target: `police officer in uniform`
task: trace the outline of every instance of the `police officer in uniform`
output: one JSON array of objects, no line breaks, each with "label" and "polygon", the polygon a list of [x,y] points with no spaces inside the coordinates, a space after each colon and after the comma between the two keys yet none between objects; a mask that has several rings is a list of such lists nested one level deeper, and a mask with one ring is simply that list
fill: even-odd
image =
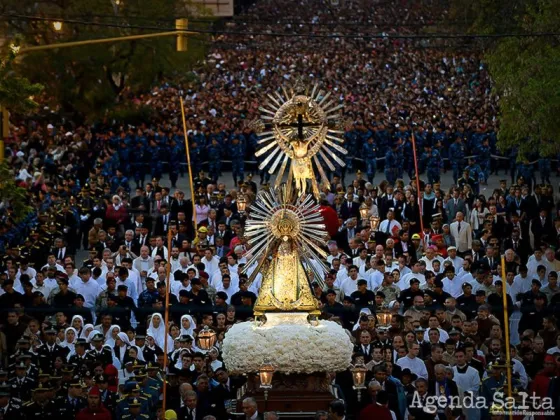
[{"label": "police officer in uniform", "polygon": [[132,400],[135,400],[141,404],[141,412],[149,412],[150,408],[150,403],[146,397],[140,395],[141,391],[139,386],[137,382],[133,381],[130,381],[125,384],[125,391],[122,398],[117,403],[115,414],[116,418],[122,419],[124,415],[129,412],[129,405]]},{"label": "police officer in uniform", "polygon": [[221,174],[222,147],[221,146],[216,138],[213,138],[211,142],[212,143],[207,146],[207,150],[209,162],[209,174],[213,182],[217,182],[218,179]]},{"label": "police officer in uniform", "polygon": [[427,170],[428,182],[432,184],[440,181],[440,174],[442,163],[441,155],[438,149],[439,143],[437,143],[433,149],[428,146],[427,155],[427,165],[426,163]]},{"label": "police officer in uniform", "polygon": [[139,370],[135,375],[135,380],[137,381],[142,393],[151,401],[151,406],[154,407],[156,406],[160,395],[158,387],[151,385],[148,379],[147,372],[144,370]]},{"label": "police officer in uniform", "polygon": [[61,357],[64,359],[66,359],[68,353],[68,349],[63,347],[56,343],[56,338],[57,330],[51,327],[45,331],[46,340],[44,342],[37,350],[37,353],[39,361],[39,366],[43,371],[50,372],[52,371],[54,363],[57,357]]},{"label": "police officer in uniform", "polygon": [[453,172],[453,179],[455,184],[457,184],[460,174],[463,169],[465,164],[464,159],[465,155],[465,151],[464,146],[462,142],[462,138],[459,136],[457,136],[454,143],[450,146],[449,153],[449,157],[451,161],[451,165]]},{"label": "police officer in uniform", "polygon": [[371,136],[363,146],[362,151],[362,156],[365,161],[366,165],[366,175],[369,182],[373,183],[377,167],[376,156],[377,158],[377,146],[375,145],[373,136]]},{"label": "police officer in uniform", "polygon": [[50,417],[48,416],[55,416],[57,413],[55,409],[54,402],[48,399],[48,392],[50,388],[49,384],[39,383],[37,387],[33,391],[33,399],[23,404],[21,412],[26,420],[37,419],[45,419]]},{"label": "police officer in uniform", "polygon": [[18,399],[11,396],[11,389],[7,386],[0,386],[0,420],[15,420],[21,418],[21,406],[22,402]]},{"label": "police officer in uniform", "polygon": [[244,179],[244,167],[245,145],[243,144],[243,140],[237,137],[233,137],[229,146],[229,152],[232,162],[232,174],[235,186]]},{"label": "police officer in uniform", "polygon": [[79,411],[86,407],[86,402],[83,397],[82,386],[77,375],[70,383],[68,389],[67,394],[59,397],[54,401],[55,408],[55,412],[57,416],[57,420],[74,420]]},{"label": "police officer in uniform", "polygon": [[[495,393],[501,391],[507,386],[506,377],[507,362],[503,359],[497,359],[489,365],[490,374],[491,375],[483,379],[481,395],[486,399],[486,407],[491,407]],[[521,385],[518,379],[512,377],[512,389],[521,389]]]},{"label": "police officer in uniform", "polygon": [[104,338],[103,334],[97,333],[91,338],[91,342],[94,347],[88,351],[88,354],[93,363],[97,362],[105,366],[112,364],[112,353],[110,349],[104,346],[103,347]]},{"label": "police officer in uniform", "polygon": [[28,401],[31,397],[31,393],[35,386],[35,382],[27,376],[27,365],[22,361],[16,365],[15,370],[16,376],[12,378],[8,381],[11,391],[11,396],[20,400],[24,401]]},{"label": "police officer in uniform", "polygon": [[103,405],[112,413],[114,413],[117,405],[118,394],[108,389],[108,377],[104,375],[98,375],[94,377],[94,381],[96,385],[100,391],[100,398]]},{"label": "police officer in uniform", "polygon": [[394,185],[398,175],[398,159],[397,152],[398,146],[394,145],[391,150],[388,151],[385,157],[385,174],[386,178],[390,185]]},{"label": "police officer in uniform", "polygon": [[128,401],[128,413],[124,414],[121,418],[123,420],[145,420],[150,418],[148,414],[144,414],[142,411],[142,403],[139,399],[135,398],[130,398]]}]

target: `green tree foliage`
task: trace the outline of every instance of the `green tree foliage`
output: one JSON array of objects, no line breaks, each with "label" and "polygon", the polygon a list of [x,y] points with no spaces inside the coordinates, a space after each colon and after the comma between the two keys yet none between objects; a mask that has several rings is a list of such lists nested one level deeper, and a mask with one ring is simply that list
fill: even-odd
[{"label": "green tree foliage", "polygon": [[33,209],[29,204],[29,200],[26,189],[19,187],[16,185],[12,171],[6,163],[0,163],[0,205],[4,208],[12,207],[13,211],[11,213],[12,218],[16,223],[24,219]]},{"label": "green tree foliage", "polygon": [[[184,72],[201,58],[204,44],[202,37],[197,35],[197,39],[189,38],[189,52],[176,52],[174,37],[169,37],[57,49],[25,54],[18,61],[21,71],[30,79],[45,85],[45,99],[52,109],[60,108],[62,112],[81,115],[85,120],[95,120],[102,117],[117,103],[127,100],[131,92],[144,91],[154,84],[174,73]],[[192,8],[186,0],[60,0],[4,0],[0,6],[1,13],[15,17],[7,19],[8,36],[16,34],[22,37],[22,45],[38,45],[122,36],[174,30],[175,17],[188,17]],[[58,18],[65,19],[62,30],[55,30],[53,23]],[[26,19],[21,16],[43,16],[46,20]],[[89,25],[71,23],[72,20],[93,23]]]},{"label": "green tree foliage", "polygon": [[[38,105],[34,100],[34,96],[39,95],[43,88],[40,84],[34,84],[24,77],[20,76],[13,68],[17,47],[12,49],[8,44],[0,56],[0,111],[5,112],[9,111],[16,112],[27,112],[32,110]],[[14,210],[11,213],[15,222],[18,222],[25,218],[32,210],[26,190],[16,186],[13,173],[6,163],[2,162],[0,165],[0,208],[4,209],[10,207]]]},{"label": "green tree foliage", "polygon": [[0,59],[0,106],[6,108],[11,111],[20,112],[26,112],[33,109],[38,105],[33,98],[43,90],[43,85],[32,83],[26,78],[18,74],[14,69],[14,61],[16,56],[17,46],[16,44],[12,50],[8,44],[5,48],[7,51],[2,54],[3,59]]},{"label": "green tree foliage", "polygon": [[494,93],[498,96],[500,105],[499,126],[499,146],[503,149],[517,147],[522,158],[537,152],[543,155],[553,155],[560,152],[560,88],[560,35],[540,36],[529,36],[533,34],[559,33],[560,29],[560,8],[557,0],[453,0],[453,17],[464,21],[472,32],[491,34],[522,34],[526,36],[501,37],[488,41],[485,56],[494,84]]}]

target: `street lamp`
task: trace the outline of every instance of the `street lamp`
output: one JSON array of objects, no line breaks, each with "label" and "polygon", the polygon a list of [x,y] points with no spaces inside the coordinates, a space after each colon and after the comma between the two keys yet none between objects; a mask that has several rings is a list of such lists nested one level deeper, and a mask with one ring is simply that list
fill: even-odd
[{"label": "street lamp", "polygon": [[378,216],[373,216],[373,215],[369,218],[370,224],[370,226],[372,231],[377,231],[378,227],[379,227],[380,219]]},{"label": "street lamp", "polygon": [[56,32],[61,31],[63,26],[63,22],[59,21],[56,21],[52,22],[53,27]]},{"label": "street lamp", "polygon": [[274,365],[267,359],[265,359],[260,367],[258,372],[260,381],[260,387],[264,390],[265,412],[267,409],[268,393],[271,388],[272,390],[272,381],[275,370]]},{"label": "street lamp", "polygon": [[363,220],[367,219],[368,211],[369,213],[369,208],[365,202],[363,202],[359,208],[359,211],[361,219]]},{"label": "street lamp", "polygon": [[362,363],[358,363],[350,368],[350,371],[352,375],[353,385],[353,389],[357,391],[357,398],[358,402],[361,401],[361,391],[366,388],[365,383],[367,370],[366,366]]},{"label": "street lamp", "polygon": [[198,342],[198,346],[201,350],[206,351],[210,350],[214,345],[217,339],[215,331],[211,329],[207,326],[205,326],[202,331],[198,334],[197,340]]}]

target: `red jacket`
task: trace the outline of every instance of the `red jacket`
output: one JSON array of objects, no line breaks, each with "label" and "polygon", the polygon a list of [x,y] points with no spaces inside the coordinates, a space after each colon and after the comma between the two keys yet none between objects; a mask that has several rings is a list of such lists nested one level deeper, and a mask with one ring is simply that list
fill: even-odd
[{"label": "red jacket", "polygon": [[380,420],[392,420],[392,417],[390,411],[387,407],[379,405],[375,403],[372,403],[367,406],[360,412],[359,416],[359,420],[373,420],[371,419]]},{"label": "red jacket", "polygon": [[328,206],[320,206],[320,211],[324,219],[327,232],[328,232],[331,238],[334,238],[338,232],[339,224],[338,216],[336,212],[332,207]]},{"label": "red jacket", "polygon": [[118,210],[115,210],[114,206],[112,204],[107,207],[106,214],[106,219],[108,219],[113,222],[117,224],[121,224],[127,221],[128,217],[128,213],[126,208],[125,207],[121,205]]},{"label": "red jacket", "polygon": [[87,408],[81,410],[76,416],[76,420],[112,420],[111,412],[102,405],[98,409],[94,410]]},{"label": "red jacket", "polygon": [[539,371],[535,376],[530,388],[530,396],[533,392],[537,396],[543,398],[548,396],[548,391],[551,379],[551,378],[555,376],[555,372],[550,372],[550,376],[543,371]]}]

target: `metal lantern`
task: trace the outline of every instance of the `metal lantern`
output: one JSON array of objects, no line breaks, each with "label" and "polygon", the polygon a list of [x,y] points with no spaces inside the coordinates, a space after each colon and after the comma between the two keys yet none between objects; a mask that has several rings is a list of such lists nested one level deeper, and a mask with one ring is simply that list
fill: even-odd
[{"label": "metal lantern", "polygon": [[365,384],[367,369],[366,367],[362,362],[351,367],[350,372],[351,370],[352,376],[354,389],[363,389],[365,388]]},{"label": "metal lantern", "polygon": [[385,308],[376,313],[377,323],[379,328],[383,328],[387,329],[390,327],[391,323],[392,314]]},{"label": "metal lantern", "polygon": [[197,344],[200,349],[206,351],[210,350],[214,345],[217,339],[216,332],[207,326],[205,326],[202,331],[198,334],[197,340],[198,344]]},{"label": "metal lantern", "polygon": [[244,195],[240,195],[237,199],[236,204],[237,204],[237,208],[240,213],[245,213],[247,203],[246,199]]},{"label": "metal lantern", "polygon": [[357,398],[359,402],[361,399],[361,390],[366,388],[365,383],[366,380],[367,368],[362,362],[351,367],[350,371],[352,375],[353,383],[353,389],[357,391]]},{"label": "metal lantern", "polygon": [[359,208],[360,217],[364,220],[367,219],[369,208],[365,202],[363,202]]},{"label": "metal lantern", "polygon": [[61,21],[54,21],[52,24],[55,31],[61,31],[63,26],[63,22]]},{"label": "metal lantern", "polygon": [[371,226],[372,231],[377,231],[379,226],[380,220],[381,219],[377,216],[372,216],[369,218],[370,224],[370,228]]},{"label": "metal lantern", "polygon": [[272,389],[272,381],[275,369],[271,362],[265,359],[263,363],[260,367],[258,372],[260,380],[260,387],[266,389]]}]

